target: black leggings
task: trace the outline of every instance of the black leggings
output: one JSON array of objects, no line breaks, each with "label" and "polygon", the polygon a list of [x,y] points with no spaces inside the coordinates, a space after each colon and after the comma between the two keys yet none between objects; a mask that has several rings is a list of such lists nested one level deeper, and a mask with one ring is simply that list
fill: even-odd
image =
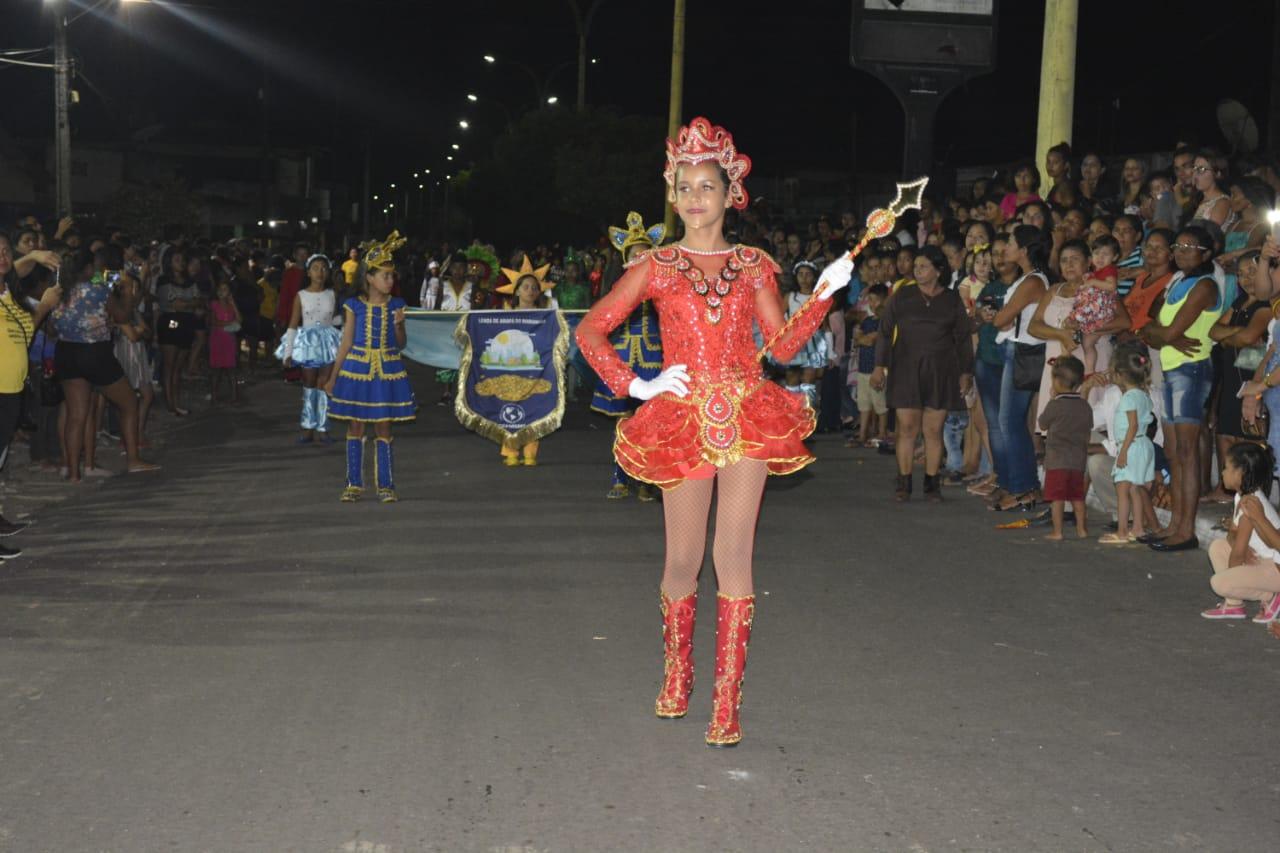
[{"label": "black leggings", "polygon": [[22,392],[0,394],[0,468],[7,459],[7,452],[11,441],[16,431],[20,415],[22,402]]}]

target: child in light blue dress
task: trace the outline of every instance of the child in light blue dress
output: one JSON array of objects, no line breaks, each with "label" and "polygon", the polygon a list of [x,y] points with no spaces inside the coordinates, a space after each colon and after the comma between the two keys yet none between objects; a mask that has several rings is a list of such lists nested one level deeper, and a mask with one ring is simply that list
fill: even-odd
[{"label": "child in light blue dress", "polygon": [[[1116,536],[1130,542],[1144,536],[1144,520],[1151,513],[1149,486],[1154,479],[1154,444],[1148,436],[1148,430],[1154,419],[1153,404],[1147,390],[1150,374],[1150,359],[1146,353],[1128,349],[1117,352],[1113,368],[1117,383],[1125,391],[1116,409],[1112,429],[1112,437],[1118,449],[1112,476],[1117,488],[1119,524]],[[1131,510],[1134,522],[1128,524]]]}]

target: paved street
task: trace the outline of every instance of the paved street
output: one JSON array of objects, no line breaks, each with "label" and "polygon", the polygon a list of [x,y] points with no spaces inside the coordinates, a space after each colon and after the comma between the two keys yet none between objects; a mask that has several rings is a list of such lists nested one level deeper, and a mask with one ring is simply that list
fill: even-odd
[{"label": "paved street", "polygon": [[[715,624],[704,609],[695,641],[699,680],[685,721],[658,721],[651,712],[661,668],[657,591],[662,559],[661,506],[605,501],[611,423],[579,411],[544,444],[538,469],[504,469],[494,445],[461,429],[437,399],[428,369],[416,369],[422,419],[397,433],[399,504],[341,505],[342,449],[292,446],[297,390],[272,380],[251,388],[252,407],[203,415],[172,435],[155,478],[118,477],[38,514],[36,527],[14,539],[27,556],[0,567],[0,851],[355,851],[614,851],[1269,850],[1280,836],[1280,788],[1274,703],[1280,647],[1260,626],[1205,623],[1196,613],[1212,601],[1204,552],[1166,556],[1081,543],[1045,544],[1036,531],[994,531],[995,516],[951,490],[944,506],[890,504],[891,461],[818,436],[819,462],[803,476],[771,481],[758,533],[756,629],[744,686],[744,744],[723,752],[704,747]],[[715,588],[709,565],[703,579],[704,608]]]}]

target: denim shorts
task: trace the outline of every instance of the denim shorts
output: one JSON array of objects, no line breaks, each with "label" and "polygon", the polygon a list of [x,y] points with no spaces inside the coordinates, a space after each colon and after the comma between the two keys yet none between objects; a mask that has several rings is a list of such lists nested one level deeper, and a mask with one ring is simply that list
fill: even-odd
[{"label": "denim shorts", "polygon": [[1198,361],[1186,363],[1176,368],[1164,372],[1164,393],[1165,415],[1168,421],[1174,424],[1202,424],[1205,419],[1207,403],[1212,389],[1213,379],[1212,363],[1209,358]]}]

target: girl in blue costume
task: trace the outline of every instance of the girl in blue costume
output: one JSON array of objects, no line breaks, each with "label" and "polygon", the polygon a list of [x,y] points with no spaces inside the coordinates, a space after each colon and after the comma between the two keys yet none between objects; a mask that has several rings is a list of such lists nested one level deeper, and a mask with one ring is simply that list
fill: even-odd
[{"label": "girl in blue costume", "polygon": [[394,486],[391,423],[415,419],[416,402],[399,352],[406,340],[404,300],[390,295],[394,285],[393,253],[407,242],[394,230],[384,242],[361,245],[365,252],[359,277],[362,295],[344,302],[344,330],[336,358],[339,369],[329,377],[324,390],[330,397],[329,417],[350,421],[347,436],[347,483],[340,499],[345,502],[358,501],[364,492],[363,463],[366,424],[372,424],[375,432],[375,485],[380,502],[387,503],[398,500]]},{"label": "girl in blue costume", "polygon": [[[641,378],[651,379],[662,370],[662,347],[657,315],[650,302],[644,301],[611,337],[612,346],[626,364]],[[666,233],[665,226],[659,222],[646,230],[640,213],[628,212],[626,229],[610,226],[608,230],[611,245],[622,253],[624,265],[630,265],[638,256],[662,243]],[[611,417],[623,417],[633,412],[639,402],[627,396],[617,397],[598,379],[590,406],[592,410]],[[629,497],[631,480],[615,461],[611,487],[606,496],[609,500]],[[638,484],[638,500],[649,502],[657,498],[657,488],[649,484]]]}]

